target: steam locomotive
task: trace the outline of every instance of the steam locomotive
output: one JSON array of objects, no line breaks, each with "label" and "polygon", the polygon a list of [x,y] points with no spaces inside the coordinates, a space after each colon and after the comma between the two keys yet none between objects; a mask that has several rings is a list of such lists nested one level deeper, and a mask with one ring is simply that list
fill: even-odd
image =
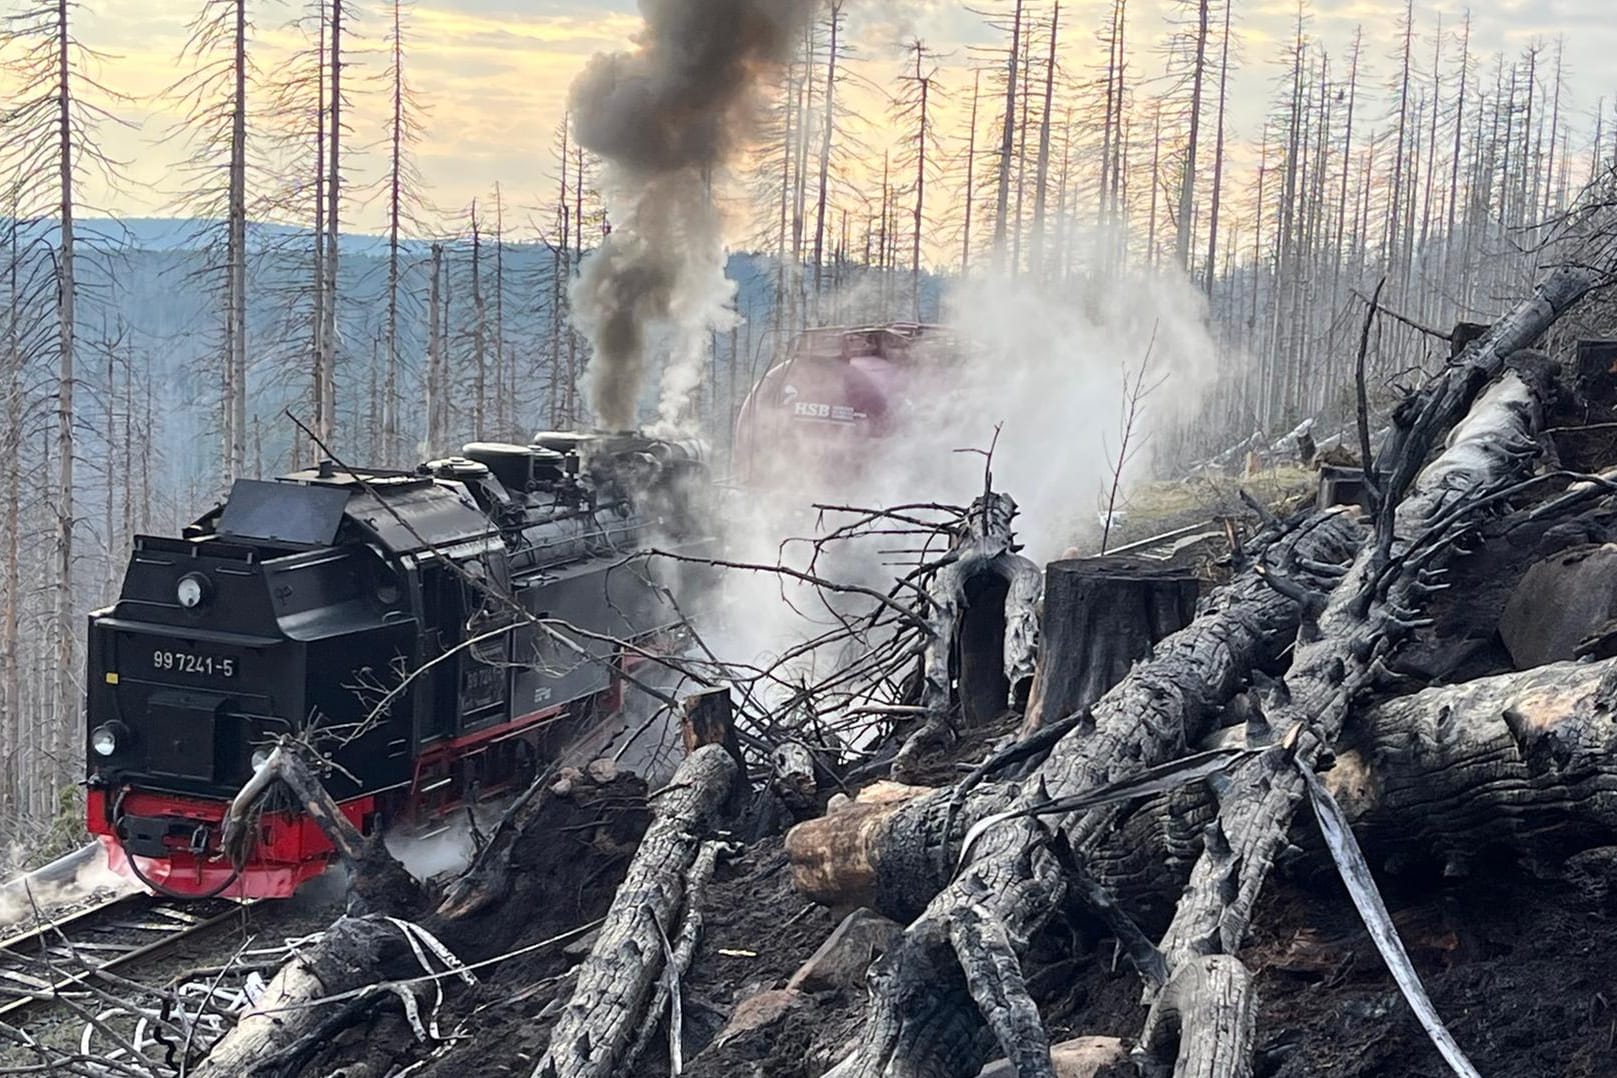
[{"label": "steam locomotive", "polygon": [[651,544],[696,554],[707,548],[699,510],[708,482],[699,447],[631,434],[542,433],[528,445],[480,443],[411,471],[347,470],[330,462],[271,481],[237,480],[225,501],[176,537],[139,536],[117,602],[89,620],[86,739],[88,827],[106,848],[111,866],[162,892],[193,896],[284,897],[325,868],[332,850],[316,826],[295,808],[263,813],[249,863],[234,867],[219,849],[227,803],[283,734],[297,734],[321,749],[324,782],[348,819],[367,833],[402,819],[427,819],[505,787],[521,787],[564,747],[610,725],[636,654],[679,646],[673,564],[626,563],[625,554]]}]

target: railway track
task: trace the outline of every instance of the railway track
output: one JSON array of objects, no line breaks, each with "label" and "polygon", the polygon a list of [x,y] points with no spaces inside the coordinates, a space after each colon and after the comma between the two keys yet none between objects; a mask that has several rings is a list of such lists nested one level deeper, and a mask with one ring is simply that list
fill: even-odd
[{"label": "railway track", "polygon": [[229,899],[179,900],[137,893],[114,896],[0,938],[0,1020],[8,1020],[18,1012],[66,995],[87,993],[90,983],[169,951],[182,942],[238,915],[251,904]]}]

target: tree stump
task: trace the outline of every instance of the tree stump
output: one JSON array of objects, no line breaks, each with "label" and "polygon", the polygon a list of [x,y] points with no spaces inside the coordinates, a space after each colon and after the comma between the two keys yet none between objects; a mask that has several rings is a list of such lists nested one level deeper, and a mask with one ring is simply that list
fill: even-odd
[{"label": "tree stump", "polygon": [[1188,625],[1194,616],[1199,584],[1188,570],[1137,558],[1093,557],[1055,561],[1047,565],[1041,635],[1042,645],[1021,736],[1090,705],[1122,680],[1136,660],[1148,657],[1158,641]]}]

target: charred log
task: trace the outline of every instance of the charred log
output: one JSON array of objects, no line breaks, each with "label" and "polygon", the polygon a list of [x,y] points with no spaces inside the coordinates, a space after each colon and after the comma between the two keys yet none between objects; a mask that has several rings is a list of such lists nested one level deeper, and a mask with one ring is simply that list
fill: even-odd
[{"label": "charred log", "polygon": [[739,778],[736,763],[720,743],[700,747],[683,761],[669,785],[654,797],[654,818],[616,895],[599,936],[576,978],[576,985],[551,1034],[550,1048],[534,1072],[543,1078],[575,1078],[612,1075],[631,1048],[641,1024],[658,1021],[646,1008],[669,961],[678,962],[669,942],[697,900],[692,890],[712,868],[693,873],[703,846]]},{"label": "charred log", "polygon": [[[1090,720],[1079,724],[1059,741],[1038,773],[1050,795],[1098,787],[1180,754],[1209,734],[1214,717],[1254,670],[1274,662],[1303,613],[1296,600],[1274,589],[1264,576],[1266,566],[1282,571],[1314,588],[1328,587],[1328,577],[1315,567],[1342,563],[1363,532],[1352,514],[1341,510],[1294,519],[1265,547],[1263,560],[1240,574],[1228,585],[1210,594],[1201,613],[1189,626],[1158,643],[1151,660],[1137,664],[1119,685],[1094,706]],[[947,883],[954,860],[943,851],[955,848],[977,812],[950,812],[953,794],[946,790],[914,800],[882,819],[867,842],[874,878],[870,904],[885,914],[904,922],[919,914]],[[986,784],[971,795],[983,813],[1000,810],[1019,797],[1040,798],[1039,778],[1019,784]],[[1097,833],[1107,828],[1097,820]]]},{"label": "charred log", "polygon": [[[471,868],[459,877],[436,908],[423,901],[426,892],[376,843],[339,823],[332,837],[341,857],[351,862],[351,893],[366,897],[279,970],[258,1002],[190,1073],[209,1078],[244,1075],[294,1075],[321,1068],[338,1032],[367,1020],[379,1008],[404,1006],[406,1015],[427,1011],[431,999],[417,999],[411,986],[427,971],[447,981],[460,981],[459,966],[501,956],[519,939],[538,931],[557,949],[568,931],[603,911],[616,878],[645,827],[645,785],[630,774],[609,775],[602,768],[597,776],[578,771],[545,774],[503,816]],[[302,801],[318,806],[329,800],[312,771],[291,766],[285,760],[262,770],[234,804],[237,819],[251,820],[251,797],[288,778]],[[405,1045],[377,1045],[375,1055],[384,1071]],[[585,866],[598,882],[586,884],[567,871]],[[708,750],[728,760],[721,748]]]}]

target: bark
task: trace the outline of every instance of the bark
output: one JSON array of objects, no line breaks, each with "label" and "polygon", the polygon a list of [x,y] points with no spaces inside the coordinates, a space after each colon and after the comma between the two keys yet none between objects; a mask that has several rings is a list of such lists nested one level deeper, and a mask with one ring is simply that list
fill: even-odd
[{"label": "bark", "polygon": [[1610,841],[1617,828],[1617,731],[1611,719],[1617,704],[1617,659],[1593,663],[1562,663],[1425,691],[1389,701],[1351,720],[1336,751],[1334,765],[1322,777],[1366,844],[1397,866],[1435,855],[1451,876],[1465,875],[1472,860],[1490,849],[1505,849],[1548,871],[1558,868],[1564,854]]},{"label": "bark", "polygon": [[57,761],[74,759],[78,690],[72,672],[77,668],[75,643],[77,626],[73,591],[75,462],[75,309],[76,295],[74,213],[74,137],[70,59],[72,43],[69,27],[70,0],[58,0],[56,52],[58,87],[59,250],[57,257],[57,332],[58,372],[56,445],[58,470],[55,512],[56,525],[54,599],[54,737]]},{"label": "bark", "polygon": [[1007,62],[1005,110],[1003,120],[996,186],[995,219],[993,245],[995,269],[1002,271],[1006,268],[1006,239],[1008,222],[1011,161],[1015,150],[1017,76],[1019,63],[1023,9],[1023,0],[1016,0],[1011,41]]},{"label": "bark", "polygon": [[384,354],[387,365],[383,409],[383,463],[396,466],[400,453],[398,421],[399,402],[397,386],[400,261],[401,218],[404,194],[403,158],[405,133],[402,22],[402,0],[394,0],[392,11],[392,112],[390,122],[390,162],[389,167],[387,305],[385,332],[386,347]]},{"label": "bark", "polygon": [[434,242],[431,246],[431,271],[428,302],[427,361],[426,393],[427,397],[427,439],[429,451],[440,451],[446,448],[447,428],[447,405],[445,381],[444,327],[441,315],[441,298],[443,271],[443,244]]},{"label": "bark", "polygon": [[197,1078],[296,1073],[327,1037],[344,1027],[368,1004],[364,996],[335,1006],[310,1006],[310,1001],[339,996],[381,979],[391,960],[408,947],[399,927],[387,917],[418,916],[425,908],[426,895],[418,883],[386,852],[379,836],[362,837],[338,808],[298,750],[281,744],[241,790],[227,812],[223,845],[237,865],[250,853],[257,807],[272,786],[283,782],[329,840],[350,873],[357,907],[333,924],[315,945],[303,949],[274,976],[262,996],[191,1073]]},{"label": "bark", "polygon": [[[1219,71],[1219,80],[1208,241],[1206,265],[1204,269],[1204,293],[1211,297],[1217,270],[1218,235],[1221,209],[1224,165],[1227,92],[1229,75],[1232,13],[1234,0],[1225,0]],[[1339,235],[1337,246],[1341,248]]]},{"label": "bark", "polygon": [[1148,658],[1157,642],[1188,625],[1194,616],[1198,585],[1193,574],[1142,560],[1122,558],[1087,558],[1053,562],[1046,568],[1040,636],[1041,652],[1020,734],[1025,738],[1045,722],[1073,714],[1095,702],[1125,676],[1135,661]]},{"label": "bark", "polygon": [[1035,178],[1034,204],[1029,261],[1030,270],[1036,275],[1044,273],[1044,253],[1050,153],[1050,142],[1059,33],[1060,5],[1058,0],[1052,8],[1049,51],[1046,64],[1043,110],[1040,120],[1039,142]]},{"label": "bark", "polygon": [[[1617,704],[1617,658],[1593,663],[1567,662],[1423,691],[1387,701],[1351,716],[1320,780],[1340,805],[1371,858],[1392,871],[1438,862],[1450,876],[1461,875],[1481,856],[1507,854],[1546,874],[1558,874],[1567,855],[1617,840],[1617,729],[1610,721]],[[1147,799],[1086,851],[1085,868],[1143,925],[1163,926],[1198,854],[1203,831],[1217,814],[1217,799],[1204,783]],[[787,834],[796,889],[812,900],[839,910],[868,904],[874,899],[880,831],[903,807],[938,791],[880,783]],[[1311,824],[1297,823],[1288,839],[1311,873],[1324,865],[1324,855]],[[1007,785],[988,785],[975,790],[966,818],[979,818],[1010,803]],[[1265,736],[1239,725],[1219,731],[1208,747],[1247,747]],[[944,851],[951,864],[958,856],[958,842]]]},{"label": "bark", "polygon": [[277,746],[265,762],[232,801],[225,818],[222,845],[235,864],[240,865],[250,856],[254,832],[255,809],[268,789],[277,782],[283,782],[332,845],[351,874],[353,894],[369,907],[399,912],[414,911],[424,904],[425,896],[413,878],[387,853],[379,835],[364,837],[343,814],[299,751],[287,745]]},{"label": "bark", "polygon": [[326,236],[322,277],[322,291],[325,298],[322,310],[323,326],[320,337],[319,376],[321,380],[320,410],[316,418],[316,432],[326,445],[333,444],[335,421],[336,306],[339,265],[341,175],[340,158],[342,128],[341,43],[343,0],[331,0],[330,33],[330,87],[327,167],[325,227]]},{"label": "bark", "polygon": [[641,1023],[656,1020],[645,1011],[663,969],[665,943],[695,901],[687,892],[687,878],[738,777],[734,761],[720,745],[707,745],[685,759],[670,784],[654,801],[655,815],[588,958],[578,972],[574,991],[553,1029],[549,1049],[534,1071],[536,1078],[576,1078],[612,1075],[630,1048]]},{"label": "bark", "polygon": [[1176,216],[1176,260],[1180,268],[1188,273],[1193,224],[1192,216],[1196,179],[1198,147],[1209,20],[1209,0],[1197,0],[1197,27],[1194,40],[1194,59],[1192,69],[1192,88],[1189,109],[1189,129],[1185,153],[1185,160],[1179,188]]},{"label": "bark", "polygon": [[405,944],[399,930],[385,920],[345,916],[328,929],[317,945],[305,948],[270,981],[259,999],[199,1065],[188,1071],[195,1078],[237,1078],[241,1076],[295,1074],[327,1037],[336,1034],[358,1014],[357,999],[318,1008],[308,1003],[358,989],[371,982]]},{"label": "bark", "polygon": [[972,230],[972,217],[975,200],[975,164],[981,71],[974,73],[974,79],[971,110],[968,125],[968,143],[966,151],[966,169],[963,204],[964,218],[962,232],[962,246],[960,275],[963,280],[969,276]]},{"label": "bark", "polygon": [[247,72],[246,35],[246,0],[234,0],[233,88],[228,191],[227,282],[227,381],[230,388],[225,428],[228,432],[226,479],[232,481],[244,472],[246,461],[246,163],[246,94]]},{"label": "bark", "polygon": [[830,164],[835,128],[835,93],[839,55],[839,34],[844,0],[831,0],[828,14],[829,36],[825,98],[818,166],[816,209],[813,250],[815,307],[816,318],[820,317],[819,305],[823,290],[824,249]]},{"label": "bark", "polygon": [[[312,771],[285,746],[258,771],[233,804],[227,847],[241,853],[257,800],[272,786],[283,782],[322,828],[350,869],[352,900],[348,913],[279,971],[257,1006],[190,1073],[210,1078],[247,1074],[289,1076],[319,1067],[333,1037],[409,987],[389,992],[366,991],[368,987],[421,976],[424,950],[440,951],[434,967],[453,971],[455,962],[472,963],[503,956],[539,926],[553,934],[588,919],[577,871],[582,862],[599,874],[611,866],[614,849],[627,850],[644,830],[644,784],[626,773],[601,776],[545,774],[505,811],[468,870],[456,879],[440,902],[390,858],[378,839],[361,836],[342,817]],[[670,806],[693,798],[684,788],[671,787],[663,796]],[[699,752],[702,759],[718,753],[721,770],[735,770],[721,748]],[[392,1063],[389,1047],[377,1046],[376,1061]],[[464,970],[455,977],[470,984],[476,978]]]},{"label": "bark", "polygon": [[[1250,974],[1238,960],[1222,955],[1211,955],[1186,963],[1161,992],[1139,1040],[1144,1059],[1138,1064],[1144,1078],[1166,1078],[1171,1073],[1176,1078],[1250,1078],[1255,1037],[1255,999]],[[1181,1044],[1211,1045],[1211,1052],[1177,1053],[1186,1066],[1171,1071],[1155,1061],[1165,1057],[1172,1058]]]}]

